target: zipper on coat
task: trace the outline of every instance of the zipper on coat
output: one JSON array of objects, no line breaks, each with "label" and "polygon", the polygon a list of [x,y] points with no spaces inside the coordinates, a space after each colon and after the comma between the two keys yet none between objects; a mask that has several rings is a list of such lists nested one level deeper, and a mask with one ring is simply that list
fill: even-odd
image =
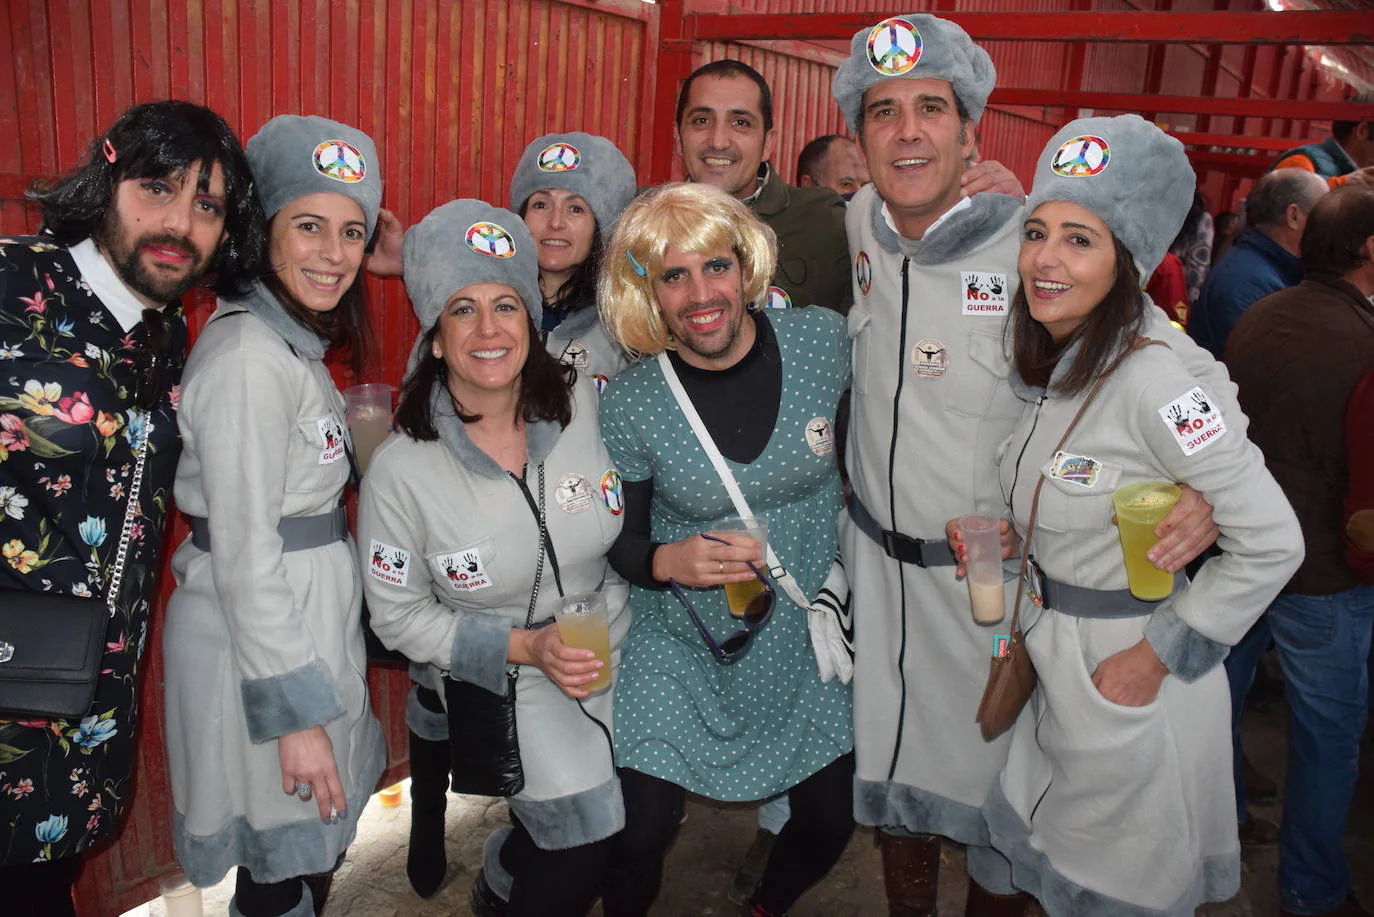
[{"label": "zipper on coat", "polygon": [[[893,417],[888,462],[889,514],[893,531],[900,531],[897,523],[895,500],[895,466],[900,416],[900,398],[904,385],[910,285],[909,280],[909,258],[904,257],[901,269],[902,289],[901,295],[902,299],[897,367],[897,382],[893,397]],[[905,564],[898,560],[900,606],[900,645],[897,663],[899,682],[899,707],[894,744],[888,775],[888,783],[894,779],[900,755],[906,708],[907,690],[904,667],[907,644],[907,628],[905,578]]]},{"label": "zipper on coat", "polygon": [[1015,463],[1012,483],[1009,494],[1003,494],[1009,510],[1014,514],[1014,494],[1019,478],[1021,464],[1029,444],[1037,427],[1043,406],[1047,398],[1047,392],[1041,395],[1036,403],[1036,408],[1031,428],[1026,437],[1019,452]]}]

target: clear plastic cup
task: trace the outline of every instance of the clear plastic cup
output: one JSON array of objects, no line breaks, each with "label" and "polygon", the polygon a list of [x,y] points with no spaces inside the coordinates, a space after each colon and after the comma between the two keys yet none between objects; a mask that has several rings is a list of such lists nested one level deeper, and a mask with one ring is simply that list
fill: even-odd
[{"label": "clear plastic cup", "polygon": [[967,551],[966,580],[968,585],[973,618],[979,625],[991,625],[1001,622],[1005,616],[1005,599],[1002,570],[1000,524],[998,519],[976,515],[961,517],[957,522]]},{"label": "clear plastic cup", "polygon": [[1181,494],[1180,488],[1172,483],[1151,481],[1125,485],[1112,493],[1130,590],[1133,596],[1144,601],[1156,601],[1168,597],[1173,590],[1174,574],[1157,568],[1148,558],[1148,551],[1158,542],[1154,529],[1176,504]]},{"label": "clear plastic cup", "polygon": [[392,413],[392,386],[380,383],[366,383],[349,387],[344,393],[346,404],[346,423],[350,429],[356,458],[360,471],[365,473],[373,452],[390,433]]},{"label": "clear plastic cup", "polygon": [[191,884],[184,871],[178,870],[163,877],[159,881],[160,894],[167,917],[203,917],[203,897],[201,889]]},{"label": "clear plastic cup", "polygon": [[595,680],[583,686],[587,691],[595,692],[610,686],[612,677],[609,637],[609,615],[604,595],[599,592],[569,594],[563,598],[555,612],[555,620],[563,643],[569,647],[592,650],[604,664]]},{"label": "clear plastic cup", "polygon": [[[768,528],[766,519],[749,517],[750,518],[730,517],[713,526],[712,531],[718,533],[744,533],[758,542],[761,556],[766,558]],[[756,577],[744,582],[724,584],[729,610],[732,616],[742,618],[752,598],[764,591],[764,584]],[[762,560],[754,565],[763,573],[767,567],[766,560]]]}]

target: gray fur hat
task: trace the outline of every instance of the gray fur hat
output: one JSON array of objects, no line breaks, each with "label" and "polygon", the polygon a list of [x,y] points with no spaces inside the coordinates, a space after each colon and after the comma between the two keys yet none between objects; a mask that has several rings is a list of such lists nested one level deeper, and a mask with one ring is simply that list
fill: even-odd
[{"label": "gray fur hat", "polygon": [[1027,200],[1027,214],[1047,201],[1063,200],[1079,204],[1099,217],[1131,253],[1144,284],[1159,265],[1182,226],[1193,202],[1196,177],[1181,142],[1136,114],[1109,117],[1096,117],[1073,120],[1056,133],[1038,159],[1032,188]]},{"label": "gray fur hat", "polygon": [[267,121],[247,143],[245,148],[259,196],[269,220],[291,201],[315,193],[338,193],[355,200],[363,210],[369,238],[375,228],[382,192],[382,182],[378,155],[373,140],[363,132],[338,122],[317,116],[279,115]]},{"label": "gray fur hat", "polygon": [[542,323],[542,297],[538,283],[538,261],[533,239],[522,220],[512,212],[475,199],[457,199],[436,208],[406,232],[402,252],[403,279],[422,333],[434,326],[446,304],[458,290],[473,284],[489,282],[507,284],[519,294],[537,329]]},{"label": "gray fur hat", "polygon": [[886,19],[870,28],[861,29],[851,38],[851,55],[838,68],[832,82],[832,93],[842,112],[851,131],[857,131],[865,91],[873,85],[895,78],[916,79],[927,78],[945,80],[952,84],[955,95],[975,124],[980,120],[996,79],[996,70],[989,56],[959,25],[929,14],[912,13]]},{"label": "gray fur hat", "polygon": [[591,208],[603,239],[609,239],[615,222],[635,195],[636,180],[633,168],[621,151],[608,139],[582,132],[549,133],[532,141],[523,152],[511,180],[509,194],[509,208],[517,213],[534,192],[549,189],[561,189],[581,196]]}]

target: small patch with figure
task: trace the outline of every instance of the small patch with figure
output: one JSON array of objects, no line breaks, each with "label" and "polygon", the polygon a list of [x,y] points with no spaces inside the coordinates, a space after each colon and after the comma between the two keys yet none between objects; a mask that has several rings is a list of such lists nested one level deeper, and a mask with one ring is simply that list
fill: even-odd
[{"label": "small patch with figure", "polygon": [[516,252],[514,241],[510,233],[498,224],[482,221],[471,225],[465,233],[465,240],[468,247],[476,253],[497,258],[511,258]]},{"label": "small patch with figure", "polygon": [[370,545],[370,560],[368,564],[368,574],[373,578],[386,584],[403,587],[407,585],[411,558],[410,552],[372,538]]},{"label": "small patch with figure", "polygon": [[961,276],[962,300],[962,316],[1003,316],[1007,314],[1009,307],[1008,285],[1006,275],[1001,273],[976,271],[962,271]]},{"label": "small patch with figure", "polygon": [[555,499],[559,506],[566,512],[572,514],[580,513],[591,506],[593,497],[586,479],[583,475],[576,473],[567,473],[559,476],[555,493]]},{"label": "small patch with figure", "polygon": [[563,350],[560,356],[560,360],[563,364],[572,366],[580,371],[588,370],[590,363],[590,355],[586,347],[578,341],[570,341]]},{"label": "small patch with figure", "polygon": [[830,455],[834,449],[834,439],[830,419],[823,417],[815,417],[807,423],[805,429],[805,436],[808,446],[815,455],[820,456]]},{"label": "small patch with figure", "polygon": [[1198,386],[1158,410],[1159,415],[1169,429],[1183,453],[1190,456],[1212,444],[1227,432],[1227,427],[1219,410],[1210,397]]},{"label": "small patch with figure", "polygon": [[763,299],[763,307],[770,309],[786,309],[792,307],[792,301],[790,295],[780,287],[776,286],[770,286],[767,291]]},{"label": "small patch with figure", "polygon": [[609,378],[604,373],[594,373],[591,377],[598,395],[602,394],[609,382]]},{"label": "small patch with figure", "polygon": [[319,454],[318,465],[331,464],[345,456],[345,432],[341,423],[333,414],[317,419],[318,430],[324,442],[324,447]]},{"label": "small patch with figure", "polygon": [[436,559],[446,578],[448,585],[461,591],[473,591],[491,587],[494,584],[484,568],[480,554],[475,548],[441,555]]},{"label": "small patch with figure", "polygon": [[948,368],[949,360],[947,349],[940,340],[932,338],[923,338],[914,345],[911,352],[911,359],[915,375],[922,379],[937,379],[943,376]]},{"label": "small patch with figure", "polygon": [[1101,462],[1090,457],[1060,451],[1055,454],[1051,465],[1050,477],[1090,488],[1096,484],[1101,468]]}]

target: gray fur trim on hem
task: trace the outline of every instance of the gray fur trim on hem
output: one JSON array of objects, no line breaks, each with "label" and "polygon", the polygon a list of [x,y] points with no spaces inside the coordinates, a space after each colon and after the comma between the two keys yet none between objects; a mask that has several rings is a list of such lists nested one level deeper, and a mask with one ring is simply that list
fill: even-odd
[{"label": "gray fur trim on hem", "polygon": [[[313,895],[308,885],[301,882],[301,897],[298,903],[288,911],[281,915],[281,917],[314,917],[314,910]],[[231,898],[228,907],[228,917],[244,917],[243,913],[237,906],[236,896]]]},{"label": "gray fur trim on hem", "polygon": [[891,253],[904,255],[919,265],[945,264],[972,251],[1000,229],[1009,219],[1021,219],[1023,206],[1020,200],[1005,194],[986,192],[973,195],[959,212],[950,215],[918,240],[910,240],[901,236],[889,225],[883,214],[883,201],[876,193],[872,194],[870,213],[871,228],[879,244]]},{"label": "gray fur trim on hem", "polygon": [[878,827],[895,826],[907,832],[939,835],[964,844],[988,846],[990,842],[982,813],[978,807],[966,805],[918,788],[894,782],[866,781],[856,777],[854,783],[855,820],[860,824]]},{"label": "gray fur trim on hem", "polygon": [[323,661],[317,659],[283,674],[259,679],[245,679],[240,684],[241,695],[249,737],[255,743],[262,743],[290,733],[327,723],[345,713],[345,707],[335,687],[332,675]]},{"label": "gray fur trim on hem", "polygon": [[508,804],[528,830],[536,845],[543,850],[567,849],[605,839],[621,831],[625,824],[624,805],[618,778],[613,777],[609,781],[587,790],[572,795],[539,801],[524,800],[517,796],[508,799]]},{"label": "gray fur trim on hem", "polygon": [[506,825],[493,830],[484,843],[482,868],[488,885],[495,894],[505,901],[509,901],[513,887],[514,878],[506,869],[500,859],[500,852],[504,844],[513,832],[513,826]]},{"label": "gray fur trim on hem", "polygon": [[405,710],[405,721],[409,730],[423,740],[448,742],[448,720],[445,713],[431,710],[420,704],[417,695],[418,686],[413,685],[407,696]]},{"label": "gray fur trim on hem", "polygon": [[1192,917],[1201,904],[1229,900],[1240,890],[1240,847],[1232,853],[1204,858],[1193,883],[1171,906],[1162,910],[1138,906],[1083,887],[1059,874],[1044,854],[1031,845],[1029,828],[1002,793],[1000,785],[995,784],[983,809],[993,842],[1012,862],[1013,880],[1017,887],[1036,897],[1047,912],[1058,917]]},{"label": "gray fur trim on hem", "polygon": [[[192,835],[186,829],[183,814],[173,808],[173,839],[177,860],[193,885],[204,888],[217,885],[234,866],[246,866],[258,883],[278,882],[289,878],[332,871],[355,837],[358,820],[385,767],[385,746],[378,740],[359,779],[354,795],[349,797],[347,815],[334,826],[322,824],[317,814],[304,820],[258,830],[250,826],[243,815],[237,815],[211,836]],[[284,794],[283,805],[292,804]]]},{"label": "gray fur trim on hem", "polygon": [[1163,605],[1153,612],[1144,629],[1144,636],[1159,659],[1171,673],[1186,682],[1194,681],[1223,662],[1232,647],[1208,638],[1179,617],[1169,605]]}]

